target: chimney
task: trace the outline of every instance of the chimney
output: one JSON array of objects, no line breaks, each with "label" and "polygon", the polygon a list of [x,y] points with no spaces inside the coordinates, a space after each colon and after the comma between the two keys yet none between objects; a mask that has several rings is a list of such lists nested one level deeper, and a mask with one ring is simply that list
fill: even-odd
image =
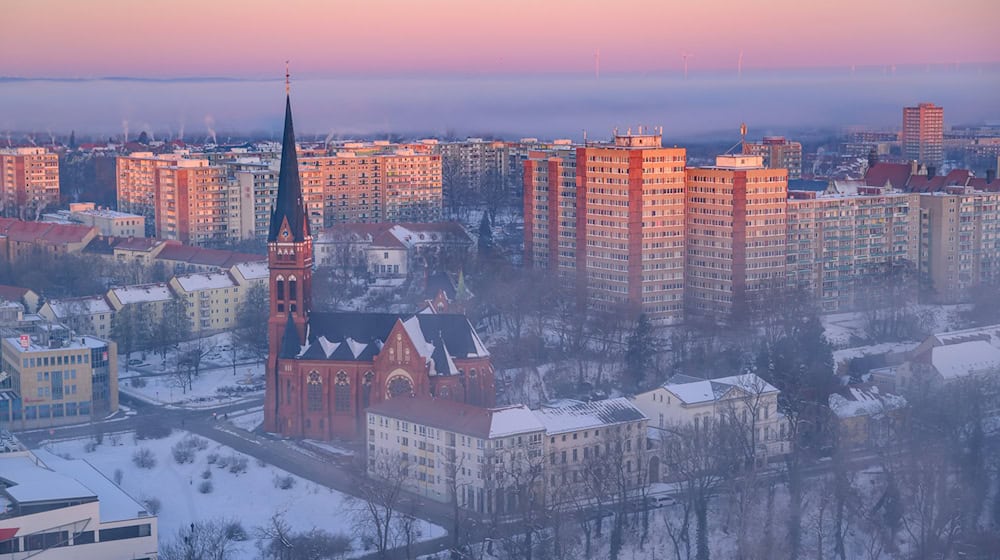
[{"label": "chimney", "polygon": [[986,172],[986,183],[989,184],[993,182],[995,180],[996,176],[996,170],[992,169],[987,169]]},{"label": "chimney", "polygon": [[937,170],[935,166],[927,166],[927,178],[929,179],[933,178],[936,174],[936,170]]}]

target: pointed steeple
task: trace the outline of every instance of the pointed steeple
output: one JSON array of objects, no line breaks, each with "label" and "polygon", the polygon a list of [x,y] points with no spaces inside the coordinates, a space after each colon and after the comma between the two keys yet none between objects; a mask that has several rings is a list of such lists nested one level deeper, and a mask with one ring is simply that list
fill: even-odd
[{"label": "pointed steeple", "polygon": [[281,349],[279,357],[283,359],[290,358],[295,358],[300,353],[301,349],[299,334],[294,322],[292,314],[289,313],[281,343]]},{"label": "pointed steeple", "polygon": [[[289,241],[300,242],[310,235],[309,224],[306,216],[300,181],[295,141],[290,104],[290,95],[286,95],[286,105],[277,195],[271,218],[268,241]],[[286,238],[279,239],[282,223],[287,220],[290,231],[290,235]],[[286,71],[286,94],[288,89],[288,77]]]}]

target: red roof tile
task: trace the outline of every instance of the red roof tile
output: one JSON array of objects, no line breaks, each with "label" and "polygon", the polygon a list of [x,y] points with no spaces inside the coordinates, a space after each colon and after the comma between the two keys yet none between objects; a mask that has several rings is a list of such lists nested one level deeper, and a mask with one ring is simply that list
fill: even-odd
[{"label": "red roof tile", "polygon": [[910,176],[911,168],[910,164],[899,164],[880,162],[869,168],[865,175],[865,181],[866,185],[882,187],[889,181],[893,188],[901,189],[905,187]]}]

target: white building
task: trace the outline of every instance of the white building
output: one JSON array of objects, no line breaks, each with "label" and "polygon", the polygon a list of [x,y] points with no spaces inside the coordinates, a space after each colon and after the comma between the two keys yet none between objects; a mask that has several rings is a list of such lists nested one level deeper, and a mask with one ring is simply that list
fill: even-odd
[{"label": "white building", "polygon": [[753,373],[714,379],[705,379],[676,375],[658,388],[634,396],[634,404],[650,418],[650,427],[660,431],[661,437],[669,437],[668,433],[675,427],[693,425],[695,429],[732,418],[745,425],[758,461],[765,461],[771,457],[783,455],[790,450],[790,430],[787,420],[778,410],[778,401],[779,390]]},{"label": "white building", "polygon": [[906,394],[963,378],[988,375],[997,376],[1000,371],[1000,325],[990,325],[982,327],[934,334],[926,339],[914,350],[903,364],[889,372],[876,372],[876,378],[885,388]]},{"label": "white building", "polygon": [[0,453],[0,560],[18,560],[29,558],[44,560],[71,560],[97,558],[104,560],[155,560],[157,556],[157,518],[149,514],[144,507],[85,461],[64,459],[43,451],[35,455],[27,451]]},{"label": "white building", "polygon": [[39,309],[38,314],[50,321],[61,323],[80,334],[88,334],[105,338],[110,335],[114,311],[104,296],[85,296],[76,298],[54,299],[49,300]]}]

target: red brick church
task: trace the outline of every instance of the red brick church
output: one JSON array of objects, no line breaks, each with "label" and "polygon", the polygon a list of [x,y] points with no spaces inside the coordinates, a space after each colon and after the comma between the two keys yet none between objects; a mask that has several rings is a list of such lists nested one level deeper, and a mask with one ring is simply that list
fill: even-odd
[{"label": "red brick church", "polygon": [[269,353],[266,367],[265,430],[291,437],[327,440],[334,438],[363,438],[364,409],[387,399],[416,396],[445,398],[486,407],[495,405],[494,376],[489,354],[465,315],[436,313],[434,307],[412,316],[380,313],[311,312],[313,242],[302,196],[290,104],[287,96],[277,199],[272,212],[268,240],[270,282]]}]

